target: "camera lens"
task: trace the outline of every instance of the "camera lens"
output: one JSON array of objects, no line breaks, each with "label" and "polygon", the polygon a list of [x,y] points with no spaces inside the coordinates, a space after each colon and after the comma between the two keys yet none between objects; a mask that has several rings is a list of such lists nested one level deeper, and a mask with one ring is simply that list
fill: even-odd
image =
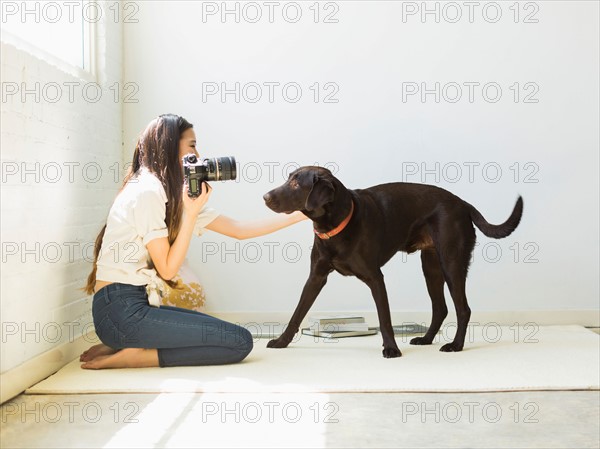
[{"label": "camera lens", "polygon": [[218,181],[235,180],[237,175],[236,164],[235,158],[232,155],[228,157],[223,157],[208,159],[206,160],[208,167],[209,171],[208,178],[209,181],[217,180]]},{"label": "camera lens", "polygon": [[234,156],[224,157],[220,158],[221,168],[221,180],[235,180],[237,172],[236,171],[236,162]]}]

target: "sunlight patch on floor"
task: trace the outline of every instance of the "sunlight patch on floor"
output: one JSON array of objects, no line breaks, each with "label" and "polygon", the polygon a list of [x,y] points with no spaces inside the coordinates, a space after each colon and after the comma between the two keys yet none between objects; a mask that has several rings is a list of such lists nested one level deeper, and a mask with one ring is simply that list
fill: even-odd
[{"label": "sunlight patch on floor", "polygon": [[202,394],[162,393],[140,411],[132,422],[127,422],[103,447],[107,448],[130,447],[218,447],[224,445],[230,447],[264,447],[266,437],[270,446],[287,447],[296,445],[300,440],[304,446],[324,447],[326,442],[326,426],[338,423],[339,405],[328,394],[318,393],[288,394],[284,393],[210,393]]}]

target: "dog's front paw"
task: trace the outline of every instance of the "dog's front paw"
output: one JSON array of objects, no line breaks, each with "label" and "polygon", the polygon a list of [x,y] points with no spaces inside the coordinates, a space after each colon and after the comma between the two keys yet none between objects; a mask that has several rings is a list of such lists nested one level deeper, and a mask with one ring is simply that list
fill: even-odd
[{"label": "dog's front paw", "polygon": [[440,349],[441,352],[458,352],[462,351],[463,347],[458,345],[458,344],[453,342],[443,345]]},{"label": "dog's front paw", "polygon": [[285,348],[289,345],[290,341],[284,339],[280,338],[270,340],[267,345],[268,348]]},{"label": "dog's front paw", "polygon": [[402,354],[400,350],[396,347],[385,347],[382,352],[385,359],[386,358],[394,358],[402,356]]},{"label": "dog's front paw", "polygon": [[428,339],[423,336],[421,337],[416,337],[410,340],[410,344],[413,345],[431,345],[432,341],[431,339]]}]

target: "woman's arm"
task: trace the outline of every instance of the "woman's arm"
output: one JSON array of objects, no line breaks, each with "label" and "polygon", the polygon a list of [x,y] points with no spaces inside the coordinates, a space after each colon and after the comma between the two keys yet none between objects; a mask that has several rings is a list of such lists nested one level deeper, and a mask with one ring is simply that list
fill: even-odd
[{"label": "woman's arm", "polygon": [[280,214],[274,217],[261,220],[244,222],[238,221],[223,215],[219,216],[209,224],[206,228],[212,231],[234,238],[241,240],[266,235],[309,218],[299,211],[288,214]]},{"label": "woman's arm", "polygon": [[170,280],[174,278],[178,272],[186,256],[195,226],[197,216],[208,200],[213,189],[207,183],[203,182],[200,196],[194,199],[188,197],[188,189],[187,185],[183,185],[182,200],[184,209],[178,234],[172,245],[169,244],[168,237],[155,238],[147,243],[146,247],[157,271],[163,279]]},{"label": "woman's arm", "polygon": [[146,246],[156,269],[162,278],[166,280],[171,280],[178,272],[186,256],[194,229],[195,223],[195,217],[184,213],[182,217],[181,226],[177,237],[171,246],[167,237],[157,238],[150,241]]}]

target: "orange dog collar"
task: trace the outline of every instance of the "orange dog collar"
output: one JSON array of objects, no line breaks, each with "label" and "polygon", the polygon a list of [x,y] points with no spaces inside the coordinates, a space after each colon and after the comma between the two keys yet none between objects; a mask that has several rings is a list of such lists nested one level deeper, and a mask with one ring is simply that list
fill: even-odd
[{"label": "orange dog collar", "polygon": [[348,215],[337,227],[332,230],[328,232],[323,233],[319,233],[316,229],[313,229],[315,234],[321,239],[328,239],[340,233],[347,225],[352,217],[354,210],[354,203],[352,200],[351,204],[351,208]]}]

